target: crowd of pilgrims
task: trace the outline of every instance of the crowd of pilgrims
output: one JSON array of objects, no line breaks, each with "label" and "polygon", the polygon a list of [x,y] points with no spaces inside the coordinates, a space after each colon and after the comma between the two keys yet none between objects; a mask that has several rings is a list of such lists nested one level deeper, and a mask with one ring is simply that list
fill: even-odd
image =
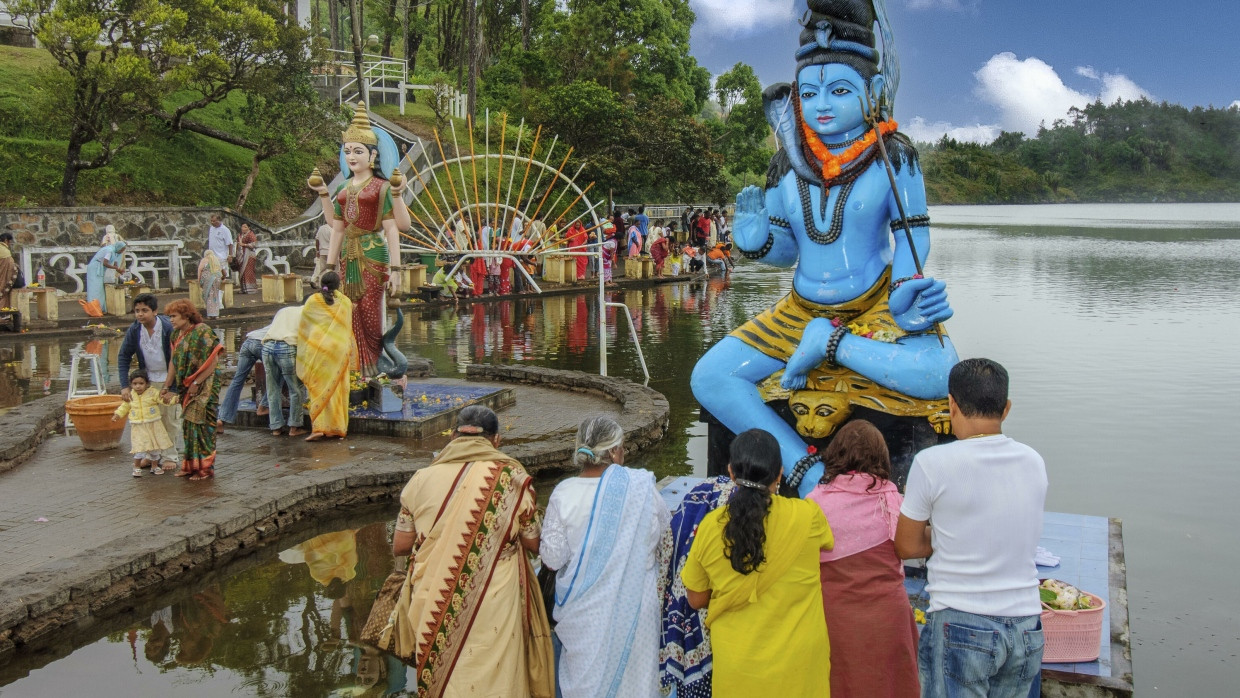
[{"label": "crowd of pilgrims", "polygon": [[[762,696],[775,689],[788,696],[918,696],[917,631],[893,540],[902,498],[891,481],[889,452],[878,428],[860,419],[845,425],[824,453],[826,475],[808,500],[778,495],[782,472],[777,441],[763,430],[740,433],[731,444],[728,475],[704,480],[670,513],[650,471],[625,467],[624,430],[609,416],[588,417],[578,428],[573,461],[579,472],[555,485],[540,521],[532,480],[520,465],[502,452],[498,418],[488,408],[477,406],[462,410],[451,441],[430,466],[415,473],[402,492],[393,545],[396,556],[411,555],[408,570],[394,573],[376,603],[361,639],[393,653],[414,669],[419,695],[562,696],[566,698],[604,696]],[[529,560],[536,552],[542,563],[537,578]]]},{"label": "crowd of pilgrims", "polygon": [[732,270],[730,230],[724,210],[686,208],[679,221],[668,219],[651,220],[642,207],[625,211],[618,209],[596,226],[589,228],[579,219],[561,230],[555,221],[549,226],[540,214],[527,224],[521,216],[514,216],[506,234],[502,222],[489,218],[478,219],[476,233],[462,215],[453,228],[455,249],[506,252],[513,256],[474,257],[458,267],[459,256],[446,252],[437,259],[438,270],[430,282],[451,296],[503,295],[527,291],[525,275],[517,268],[518,263],[532,279],[542,274],[542,258],[534,253],[551,251],[586,252],[601,246],[603,252],[601,270],[596,255],[580,255],[576,261],[576,281],[596,279],[600,273],[605,282],[611,282],[620,259],[650,258],[653,262],[655,277],[676,276],[716,270],[725,275]]}]

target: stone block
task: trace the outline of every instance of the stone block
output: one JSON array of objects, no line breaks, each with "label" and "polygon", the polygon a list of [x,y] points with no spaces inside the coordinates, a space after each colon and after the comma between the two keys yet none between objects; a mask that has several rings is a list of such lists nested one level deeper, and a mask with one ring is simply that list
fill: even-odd
[{"label": "stone block", "polygon": [[57,585],[53,584],[40,593],[27,597],[27,605],[31,619],[45,615],[70,602],[71,592],[69,585]]},{"label": "stone block", "polygon": [[342,477],[336,477],[330,480],[316,484],[316,494],[319,496],[325,496],[341,492],[346,488],[346,479]]},{"label": "stone block", "polygon": [[187,537],[189,551],[193,552],[206,549],[217,539],[218,535],[217,527],[212,526],[200,530],[192,534]]},{"label": "stone block", "polygon": [[78,580],[71,584],[71,599],[75,600],[102,591],[107,588],[112,584],[112,579],[111,575],[108,571],[104,570],[78,579]]},{"label": "stone block", "polygon": [[133,557],[131,567],[131,574],[136,574],[154,565],[155,553],[152,551],[136,553]]},{"label": "stone block", "polygon": [[6,592],[0,592],[0,629],[9,628],[29,618],[29,610],[25,599],[14,594]]},{"label": "stone block", "polygon": [[316,495],[317,489],[314,485],[298,488],[280,497],[276,501],[276,508],[278,512],[286,512],[299,503]]},{"label": "stone block", "polygon": [[183,536],[172,534],[168,537],[172,539],[153,552],[153,565],[162,566],[188,551],[188,540]]},{"label": "stone block", "polygon": [[127,578],[111,585],[108,589],[92,597],[89,602],[89,610],[93,615],[122,601],[132,598],[135,592],[135,584],[132,579]]}]

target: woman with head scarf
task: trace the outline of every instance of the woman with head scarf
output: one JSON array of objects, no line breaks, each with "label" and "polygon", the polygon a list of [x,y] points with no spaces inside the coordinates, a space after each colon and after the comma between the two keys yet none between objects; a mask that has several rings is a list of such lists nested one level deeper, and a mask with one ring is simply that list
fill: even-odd
[{"label": "woman with head scarf", "polygon": [[124,241],[118,241],[100,248],[92,258],[87,268],[87,293],[86,304],[97,307],[101,314],[108,312],[104,290],[106,281],[105,276],[108,269],[119,274],[124,273],[123,258],[123,252],[127,246]]},{"label": "woman with head scarf", "polygon": [[198,278],[203,308],[208,319],[218,319],[222,300],[221,286],[223,275],[223,269],[221,263],[212,250],[206,249],[198,267]]},{"label": "woman with head scarf", "polygon": [[238,240],[238,260],[237,264],[239,269],[240,293],[245,294],[254,293],[257,289],[257,263],[256,246],[258,239],[256,234],[248,223],[242,223],[241,230]]}]

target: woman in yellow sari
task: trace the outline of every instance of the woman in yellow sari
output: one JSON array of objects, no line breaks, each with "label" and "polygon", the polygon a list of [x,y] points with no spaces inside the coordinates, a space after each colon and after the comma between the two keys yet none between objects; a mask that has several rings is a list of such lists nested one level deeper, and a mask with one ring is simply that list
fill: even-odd
[{"label": "woman in yellow sari", "polygon": [[774,686],[782,698],[829,697],[830,651],[818,570],[820,550],[830,550],[834,543],[831,530],[820,508],[811,501],[775,496],[781,473],[778,443],[770,433],[755,429],[739,434],[731,446],[729,474],[737,487],[726,505],[709,513],[702,520],[681,574],[691,607],[708,609],[705,625],[709,631],[713,655],[712,690],[715,697],[770,695]]},{"label": "woman in yellow sari", "polygon": [[340,279],[336,272],[326,272],[321,278],[321,293],[312,295],[304,304],[298,329],[297,374],[308,391],[312,431],[305,441],[316,441],[329,436],[342,438],[347,434],[349,402],[349,371],[356,360],[356,346],[352,328],[352,302],[339,291]]}]

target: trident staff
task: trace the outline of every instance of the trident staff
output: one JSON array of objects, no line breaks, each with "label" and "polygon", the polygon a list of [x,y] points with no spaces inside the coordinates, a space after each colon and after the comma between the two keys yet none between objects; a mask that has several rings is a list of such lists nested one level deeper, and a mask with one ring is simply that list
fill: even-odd
[{"label": "trident staff", "polygon": [[[869,105],[860,97],[858,97],[866,121],[874,130],[879,153],[883,161],[900,217],[903,230],[919,277],[924,276],[923,268],[915,245],[909,221],[902,200],[899,195],[894,168],[885,147],[883,136],[879,130],[879,125],[882,120],[880,101],[880,95],[871,88],[868,95]],[[941,327],[937,322],[933,327],[941,347],[945,345]]]}]

